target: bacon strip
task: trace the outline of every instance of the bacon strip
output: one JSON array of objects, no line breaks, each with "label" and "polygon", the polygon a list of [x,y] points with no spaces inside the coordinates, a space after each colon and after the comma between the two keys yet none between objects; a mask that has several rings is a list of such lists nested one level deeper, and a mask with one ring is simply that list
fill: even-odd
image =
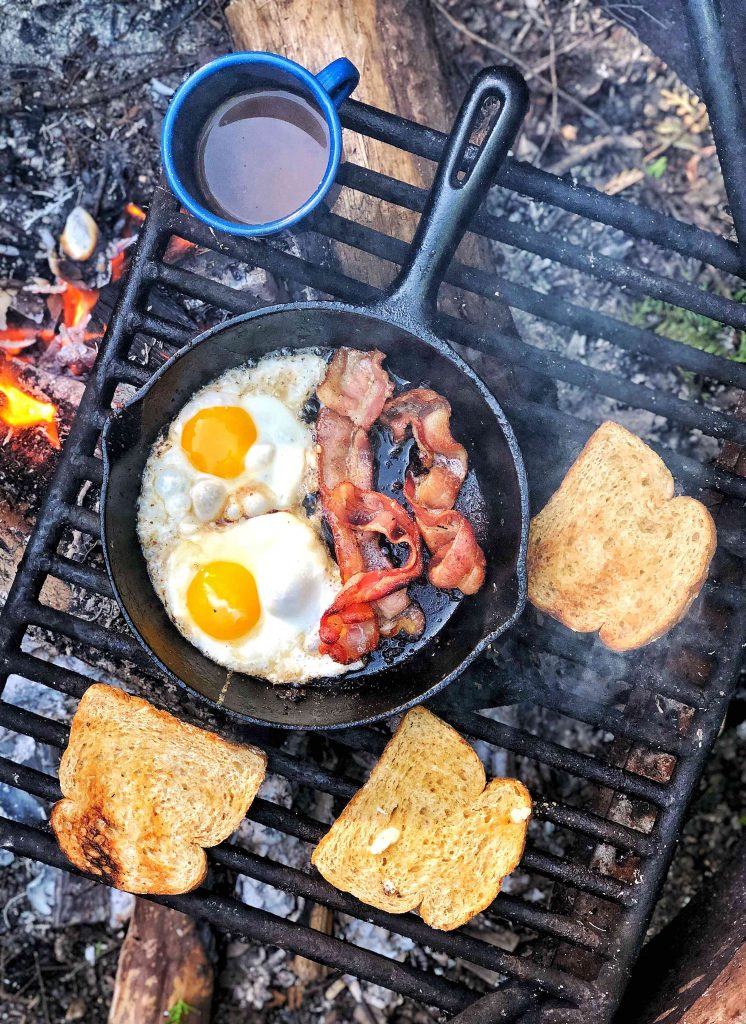
[{"label": "bacon strip", "polygon": [[367,431],[379,417],[386,401],[393,393],[393,382],[381,365],[386,355],[378,350],[364,351],[342,347],[336,351],[330,363],[324,380],[317,389],[317,396],[322,404],[333,411],[350,419],[357,426]]},{"label": "bacon strip", "polygon": [[465,448],[453,439],[450,428],[451,406],[444,397],[429,389],[416,388],[387,401],[380,419],[391,430],[395,444],[403,441],[410,426],[414,435],[422,465],[428,472],[417,479],[415,495],[417,502],[431,509],[448,509],[453,507],[468,470],[468,458]]},{"label": "bacon strip", "polygon": [[325,510],[332,529],[343,527],[359,531],[382,534],[393,544],[405,543],[410,550],[403,566],[361,571],[347,579],[332,605],[322,616],[320,626],[320,653],[327,654],[342,664],[349,664],[375,648],[379,640],[379,630],[373,604],[405,586],[422,573],[423,565],[422,549],[419,531],[402,506],[392,499],[373,491],[360,489],[350,482],[342,482],[326,497]]},{"label": "bacon strip", "polygon": [[471,523],[457,510],[432,510],[414,501],[414,477],[408,476],[403,491],[414,512],[418,527],[431,554],[428,570],[428,579],[435,586],[442,589],[459,589],[465,595],[475,594],[485,582],[486,560],[483,552],[477,541]]},{"label": "bacon strip", "polygon": [[450,428],[451,407],[447,400],[430,389],[417,388],[391,399],[384,408],[381,421],[391,429],[395,443],[403,441],[410,426],[415,439],[421,463],[426,472],[416,476],[410,469],[405,480],[404,493],[415,515],[418,527],[431,554],[428,570],[428,579],[433,585],[442,589],[459,589],[466,595],[475,593],[485,582],[486,560],[469,521],[453,507],[468,470],[467,452],[452,436]]},{"label": "bacon strip", "polygon": [[[321,408],[316,425],[316,437],[319,448],[319,471],[323,505],[326,511],[327,497],[339,484],[348,481],[363,490],[372,490],[374,471],[373,455],[368,435],[363,428],[355,426],[349,418],[326,408]],[[335,518],[327,517],[332,532],[336,554],[343,582],[357,573],[367,570],[392,568],[391,562],[381,547],[377,537],[348,527]],[[405,588],[400,593],[392,593],[374,604],[381,636],[390,637],[402,632],[414,637],[423,634],[425,623],[424,614],[417,604],[411,600]]]}]

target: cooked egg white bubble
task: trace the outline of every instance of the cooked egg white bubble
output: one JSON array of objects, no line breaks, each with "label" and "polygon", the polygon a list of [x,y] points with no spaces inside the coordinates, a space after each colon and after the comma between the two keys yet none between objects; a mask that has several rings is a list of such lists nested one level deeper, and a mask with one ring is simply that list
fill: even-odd
[{"label": "cooked egg white bubble", "polygon": [[279,683],[305,681],[350,670],[318,652],[318,621],[341,587],[338,569],[321,538],[319,520],[307,518],[301,502],[318,488],[317,458],[311,429],[300,417],[303,407],[326,373],[326,361],[312,353],[267,356],[256,365],[231,369],[195,394],[174,419],[163,438],[154,447],[146,463],[138,506],[138,534],[155,590],[182,634],[216,663]]}]

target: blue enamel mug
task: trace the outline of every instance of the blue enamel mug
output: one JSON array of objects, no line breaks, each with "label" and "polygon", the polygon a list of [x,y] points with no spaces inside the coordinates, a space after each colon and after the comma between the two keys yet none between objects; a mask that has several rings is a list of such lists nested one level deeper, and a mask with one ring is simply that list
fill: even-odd
[{"label": "blue enamel mug", "polygon": [[[238,52],[219,58],[196,71],[176,91],[167,110],[162,129],[161,143],[163,167],[171,189],[186,209],[198,219],[216,229],[236,235],[253,237],[273,234],[296,224],[320,203],[333,183],[342,154],[342,133],[337,108],[359,83],[359,72],[347,58],[336,59],[315,76],[299,64],[285,57],[265,52]],[[320,180],[295,208],[281,216],[258,223],[247,223],[233,215],[231,219],[212,210],[198,170],[198,155],[206,127],[214,115],[235,97],[264,91],[277,95],[290,94],[290,99],[301,97],[328,132],[328,160]],[[263,154],[258,152],[251,158],[262,161]],[[272,145],[271,130],[264,147]]]}]

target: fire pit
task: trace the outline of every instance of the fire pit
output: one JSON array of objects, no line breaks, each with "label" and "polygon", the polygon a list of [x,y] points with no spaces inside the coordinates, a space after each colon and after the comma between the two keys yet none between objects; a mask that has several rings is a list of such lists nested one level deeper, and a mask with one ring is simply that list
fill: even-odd
[{"label": "fire pit", "polygon": [[[660,645],[621,656],[530,611],[504,640],[431,706],[476,744],[494,774],[500,772],[507,752],[536,797],[535,818],[519,875],[474,927],[450,934],[434,932],[413,915],[397,917],[364,906],[291,861],[238,845],[213,849],[211,862],[233,881],[238,876],[386,929],[425,951],[416,962],[398,963],[358,942],[351,927],[341,939],[288,916],[242,903],[217,886],[163,902],[225,929],[302,955],[469,1021],[518,1020],[535,1008],[541,1021],[611,1020],[646,929],[687,808],[737,681],[746,629],[743,583],[745,482],[738,457],[746,429],[743,417],[624,376],[499,331],[488,319],[477,323],[442,314],[442,334],[482,354],[480,369],[497,391],[523,446],[535,509],[540,508],[595,425],[548,400],[552,382],[579,389],[592,405],[603,397],[726,443],[717,463],[710,464],[702,449],[655,444],[682,488],[706,502],[716,516],[720,543],[708,584],[688,616]],[[375,295],[375,288],[275,243],[240,240],[214,233],[182,212],[163,185],[156,192],[97,361],[0,622],[3,681],[13,673],[77,699],[92,681],[75,669],[53,666],[29,648],[29,639],[69,640],[89,663],[115,658],[142,678],[150,699],[210,724],[207,714],[164,686],[143,651],[118,620],[99,622],[83,600],[63,611],[48,599],[47,580],[58,580],[89,597],[111,598],[110,588],[93,541],[100,535],[96,501],[102,473],[97,444],[103,419],[122,394],[145,383],[163,360],[197,333],[169,316],[169,295],[190,296],[196,308],[241,313],[256,306],[254,299],[213,273],[178,266],[177,255],[191,247],[268,272],[273,278],[356,303]],[[360,755],[378,755],[390,733],[386,727],[341,731],[322,743],[292,741],[220,721],[221,729],[267,749],[270,769],[297,797],[290,807],[281,795],[253,803],[249,820],[308,845],[326,831],[317,807],[339,806],[355,792],[361,776]],[[605,313],[503,279],[488,270],[453,262],[447,280],[463,294],[502,299],[515,309],[643,356],[662,367],[673,366],[746,391],[746,366],[657,335]],[[743,261],[736,243],[511,159],[499,174],[496,187],[549,204],[731,274],[743,275]],[[483,211],[471,223],[475,234],[575,269],[612,285],[746,330],[746,309],[736,301]],[[349,100],[341,111],[346,129],[433,160],[441,153],[443,135]],[[342,241],[362,253],[400,264],[407,249],[402,241],[338,215],[322,211],[304,226],[309,236]],[[406,210],[421,210],[425,193],[413,186],[349,162],[340,169],[339,185]],[[59,751],[68,739],[66,724],[6,700],[0,702],[0,726]],[[67,869],[68,865],[46,828],[2,819],[0,838],[5,849]],[[49,803],[60,796],[55,776],[2,759],[0,781]],[[535,933],[527,957],[493,941],[504,921],[518,934]],[[89,539],[76,558],[60,552],[60,540],[70,528]],[[451,969],[455,961],[471,964],[474,988]],[[8,383],[3,412],[12,416],[15,382]],[[41,403],[31,411],[47,428],[53,422]],[[87,303],[70,291],[73,320]],[[501,985],[482,1002],[484,978]],[[68,324],[66,330],[81,330],[82,318]]]}]

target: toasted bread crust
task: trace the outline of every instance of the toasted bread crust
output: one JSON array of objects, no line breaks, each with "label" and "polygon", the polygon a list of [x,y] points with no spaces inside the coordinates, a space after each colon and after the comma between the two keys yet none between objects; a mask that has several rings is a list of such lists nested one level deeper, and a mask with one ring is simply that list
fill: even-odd
[{"label": "toasted bread crust", "polygon": [[446,931],[460,926],[489,905],[500,890],[503,878],[515,867],[523,853],[531,802],[527,789],[516,779],[494,779],[485,786],[485,771],[473,748],[456,731],[422,707],[407,713],[364,786],[355,795],[312,853],[312,862],[329,882],[372,906],[397,914],[418,909],[425,923]]},{"label": "toasted bread crust", "polygon": [[683,618],[705,582],[717,542],[715,525],[706,507],[691,497],[674,497],[674,480],[662,460],[641,440],[614,422],[605,422],[594,432],[547,505],[531,522],[527,558],[529,599],[535,606],[577,632],[599,631],[600,641],[617,652],[634,649],[658,639]]},{"label": "toasted bread crust", "polygon": [[266,755],[254,747],[240,746],[178,720],[141,699],[98,683],[87,690],[73,719],[70,740],[59,769],[64,798],[53,807],[50,822],[62,850],[74,865],[99,877],[115,887],[140,894],[179,894],[195,888],[206,878],[207,862],[203,848],[218,844],[235,830],[256,794],[266,771]]}]

